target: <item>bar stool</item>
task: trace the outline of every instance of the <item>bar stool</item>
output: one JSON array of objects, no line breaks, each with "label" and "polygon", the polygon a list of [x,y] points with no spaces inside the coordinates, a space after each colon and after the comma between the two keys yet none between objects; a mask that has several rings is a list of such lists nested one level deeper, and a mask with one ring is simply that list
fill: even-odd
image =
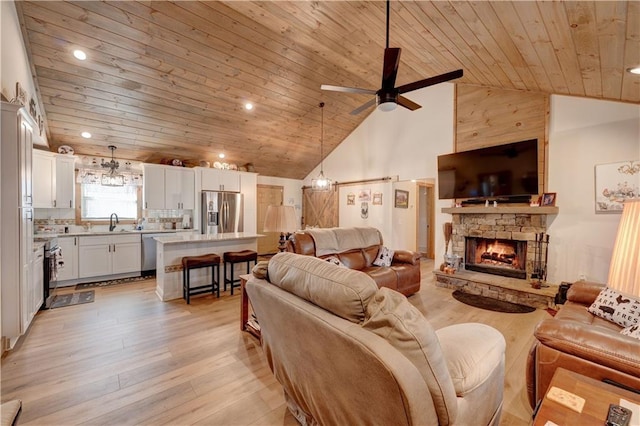
[{"label": "bar stool", "polygon": [[[220,296],[220,256],[216,254],[204,254],[206,255],[194,256],[188,256],[182,257],[183,277],[183,296],[186,300],[187,304],[190,304],[190,296],[193,295],[205,293],[210,291],[219,298]],[[211,283],[195,287],[190,287],[190,272],[192,269],[203,268],[206,267],[212,267],[212,281]]]},{"label": "bar stool", "polygon": [[[250,273],[250,262],[253,261],[255,266],[257,263],[257,252],[250,250],[242,250],[244,251],[230,252],[224,252],[223,256],[224,262],[224,291],[227,291],[227,284],[230,284],[231,290],[231,295],[233,295],[234,287],[240,286],[235,284],[240,282],[240,279],[234,279],[234,264],[246,262],[246,273]],[[230,279],[227,279],[227,265],[230,264]]]}]

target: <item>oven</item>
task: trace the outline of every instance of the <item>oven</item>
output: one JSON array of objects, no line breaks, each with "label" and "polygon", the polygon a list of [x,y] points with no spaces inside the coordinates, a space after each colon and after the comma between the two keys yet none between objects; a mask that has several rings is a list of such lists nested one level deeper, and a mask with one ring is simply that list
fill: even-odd
[{"label": "oven", "polygon": [[58,269],[62,264],[62,252],[58,244],[58,239],[54,237],[46,240],[44,249],[45,257],[43,264],[44,272],[44,281],[43,285],[44,297],[44,301],[41,309],[47,309],[50,307],[55,295],[54,293],[57,286],[57,273]]}]

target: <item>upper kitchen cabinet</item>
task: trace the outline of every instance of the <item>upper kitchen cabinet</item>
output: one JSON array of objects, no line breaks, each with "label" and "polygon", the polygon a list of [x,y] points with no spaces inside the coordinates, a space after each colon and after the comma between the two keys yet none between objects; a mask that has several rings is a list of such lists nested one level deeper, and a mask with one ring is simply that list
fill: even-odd
[{"label": "upper kitchen cabinet", "polygon": [[194,170],[192,169],[150,164],[143,164],[143,204],[145,209],[165,210],[166,209],[177,210],[181,209],[186,210],[194,208],[195,201],[195,179]]},{"label": "upper kitchen cabinet", "polygon": [[33,207],[38,208],[74,208],[75,202],[75,161],[74,157],[66,155],[58,155],[47,151],[37,150],[33,150],[33,169],[37,171],[33,176]]},{"label": "upper kitchen cabinet", "polygon": [[75,158],[68,155],[57,155],[55,164],[56,168],[56,188],[55,192],[56,196],[55,203],[55,207],[62,208],[75,208]]},{"label": "upper kitchen cabinet", "polygon": [[37,150],[33,150],[33,170],[37,171],[33,175],[33,207],[38,208],[51,208],[55,207],[56,185],[56,167],[55,154],[48,151]]},{"label": "upper kitchen cabinet", "polygon": [[201,174],[201,184],[202,190],[220,191],[239,192],[241,191],[241,180],[240,173],[233,171],[208,168],[198,168],[198,170]]}]

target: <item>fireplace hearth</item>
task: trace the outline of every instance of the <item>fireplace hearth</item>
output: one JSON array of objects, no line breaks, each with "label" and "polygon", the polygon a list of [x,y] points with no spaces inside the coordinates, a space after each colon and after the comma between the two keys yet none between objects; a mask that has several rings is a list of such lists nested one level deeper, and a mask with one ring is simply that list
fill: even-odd
[{"label": "fireplace hearth", "polygon": [[527,241],[474,237],[465,237],[465,269],[473,271],[486,273],[508,277],[526,279],[526,261]]}]

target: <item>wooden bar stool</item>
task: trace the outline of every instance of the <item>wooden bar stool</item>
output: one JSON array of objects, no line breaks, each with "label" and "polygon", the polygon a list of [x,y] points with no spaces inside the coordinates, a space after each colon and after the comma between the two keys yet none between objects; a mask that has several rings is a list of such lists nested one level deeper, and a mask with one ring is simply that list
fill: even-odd
[{"label": "wooden bar stool", "polygon": [[[194,256],[186,256],[182,258],[183,276],[183,296],[186,300],[187,304],[190,304],[190,296],[198,294],[206,293],[210,291],[219,298],[220,296],[220,256],[216,254],[204,254],[206,255]],[[190,282],[190,272],[192,269],[203,268],[206,267],[212,267],[212,281],[211,283],[194,287],[191,287]]]},{"label": "wooden bar stool", "polygon": [[[257,252],[250,250],[242,250],[244,251],[230,252],[226,252],[223,254],[224,264],[224,291],[227,291],[227,284],[230,284],[231,290],[231,295],[233,295],[234,287],[239,287],[240,279],[234,279],[234,264],[246,262],[246,273],[250,273],[250,262],[253,261],[255,266],[257,263]],[[227,265],[230,264],[230,278],[227,280]]]}]

